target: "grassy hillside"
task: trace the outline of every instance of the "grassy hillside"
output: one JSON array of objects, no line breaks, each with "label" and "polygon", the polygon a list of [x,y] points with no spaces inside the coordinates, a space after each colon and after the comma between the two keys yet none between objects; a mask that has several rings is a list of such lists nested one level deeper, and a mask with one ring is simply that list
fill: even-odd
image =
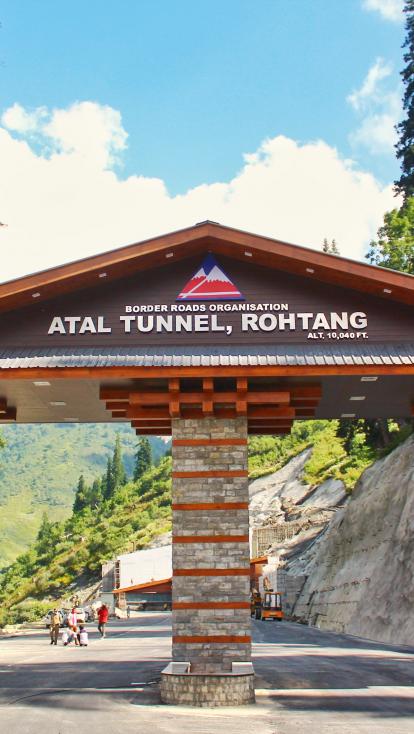
[{"label": "grassy hillside", "polygon": [[166,456],[157,466],[151,468],[137,481],[116,487],[111,497],[74,513],[65,522],[51,522],[44,516],[35,543],[0,575],[0,624],[35,619],[50,605],[50,600],[67,599],[75,585],[100,578],[101,563],[122,552],[128,552],[134,543],[136,548],[142,548],[155,536],[168,531],[171,526],[171,458]]},{"label": "grassy hillside", "polygon": [[372,426],[367,426],[365,421],[311,420],[295,422],[289,435],[279,437],[275,436],[253,437],[249,440],[249,474],[252,479],[271,473],[281,468],[292,458],[309,446],[313,446],[312,454],[305,467],[304,480],[311,485],[317,485],[331,477],[342,480],[350,491],[364,470],[377,459],[393,449],[411,433],[413,426],[407,425],[400,429],[398,425],[389,420],[388,425],[389,432],[387,446],[380,446],[379,437]]},{"label": "grassy hillside", "polygon": [[[128,475],[132,473],[133,461],[137,443],[135,432],[126,424],[46,424],[42,425],[9,425],[1,427],[6,446],[0,450],[0,567],[9,563],[33,541],[39,528],[42,513],[46,510],[54,520],[62,520],[70,514],[77,482],[80,474],[84,474],[86,481],[92,480],[98,473],[105,471],[107,457],[113,450],[116,433],[120,434],[125,465]],[[165,443],[155,436],[151,441],[153,456],[158,459],[165,451]]]}]

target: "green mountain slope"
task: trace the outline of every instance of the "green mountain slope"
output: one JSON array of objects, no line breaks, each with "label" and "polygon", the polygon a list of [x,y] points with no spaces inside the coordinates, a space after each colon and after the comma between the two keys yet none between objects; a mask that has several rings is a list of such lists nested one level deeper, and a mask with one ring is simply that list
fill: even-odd
[{"label": "green mountain slope", "polygon": [[[79,474],[84,474],[86,481],[91,481],[99,474],[105,471],[107,457],[112,453],[116,434],[120,434],[124,462],[128,475],[132,475],[134,456],[137,445],[137,437],[128,424],[45,424],[41,425],[6,425],[1,428],[6,445],[0,452],[0,567],[9,563],[33,541],[39,529],[42,513],[46,510],[52,520],[62,520],[70,515]],[[165,451],[165,443],[157,437],[150,438],[154,459],[159,458]]]},{"label": "green mountain slope", "polygon": [[167,456],[156,466],[152,466],[141,478],[134,482],[116,486],[109,497],[87,505],[63,522],[51,522],[44,516],[35,542],[7,569],[0,573],[0,626],[5,623],[36,619],[44,613],[51,600],[68,599],[76,586],[88,583],[100,577],[101,563],[131,549],[133,543],[135,548],[143,548],[154,536],[167,532],[171,527],[171,457]]}]

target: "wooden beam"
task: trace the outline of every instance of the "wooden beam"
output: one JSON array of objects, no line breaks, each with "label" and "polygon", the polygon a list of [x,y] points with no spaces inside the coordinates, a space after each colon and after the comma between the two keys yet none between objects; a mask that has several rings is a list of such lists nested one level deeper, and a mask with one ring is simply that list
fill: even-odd
[{"label": "wooden beam", "polygon": [[179,398],[180,392],[180,378],[171,378],[168,383],[169,389],[169,413],[172,418],[179,418],[181,414],[180,409],[180,402]]},{"label": "wooden beam", "polygon": [[247,416],[248,414],[248,418],[290,418],[294,419],[296,414],[295,409],[289,406],[275,407],[260,406],[256,407],[250,407],[249,405]]},{"label": "wooden beam", "polygon": [[165,428],[166,429],[158,428],[150,428],[136,429],[136,435],[155,435],[170,436],[171,434],[171,426],[169,429]]},{"label": "wooden beam", "polygon": [[100,388],[99,396],[101,400],[109,401],[110,400],[116,400],[121,401],[128,402],[129,398],[129,389],[120,388],[116,389]]},{"label": "wooden beam", "polygon": [[346,375],[414,375],[414,364],[370,365],[337,365],[257,366],[195,367],[180,367],[116,366],[98,367],[0,368],[0,376],[2,380],[63,379],[67,378],[74,379],[151,379],[160,378],[165,379],[177,377],[183,378],[188,377],[200,378],[205,377],[232,377],[245,376],[253,378],[268,377],[276,378],[281,377],[317,377]]},{"label": "wooden beam", "polygon": [[202,409],[204,417],[212,417],[214,410],[213,404],[214,382],[213,378],[204,378],[202,383],[203,387],[203,394]]}]

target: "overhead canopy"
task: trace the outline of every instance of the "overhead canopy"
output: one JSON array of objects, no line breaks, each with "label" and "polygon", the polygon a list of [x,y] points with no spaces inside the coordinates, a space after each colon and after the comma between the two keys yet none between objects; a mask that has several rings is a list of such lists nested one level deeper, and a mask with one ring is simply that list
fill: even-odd
[{"label": "overhead canopy", "polygon": [[195,415],[247,415],[250,432],[286,432],[294,418],[353,416],[370,417],[401,417],[410,415],[414,398],[414,277],[206,222],[190,228],[5,283],[0,286],[0,420],[30,422],[88,422],[131,419],[139,432],[169,433],[173,417]]}]

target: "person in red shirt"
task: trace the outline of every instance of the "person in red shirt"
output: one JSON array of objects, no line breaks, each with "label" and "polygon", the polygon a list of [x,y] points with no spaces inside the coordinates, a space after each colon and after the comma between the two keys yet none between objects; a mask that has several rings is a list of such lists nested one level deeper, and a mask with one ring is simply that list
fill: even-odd
[{"label": "person in red shirt", "polygon": [[105,627],[108,620],[109,615],[109,611],[106,605],[102,604],[98,611],[98,629],[101,635],[101,638],[105,638]]}]

